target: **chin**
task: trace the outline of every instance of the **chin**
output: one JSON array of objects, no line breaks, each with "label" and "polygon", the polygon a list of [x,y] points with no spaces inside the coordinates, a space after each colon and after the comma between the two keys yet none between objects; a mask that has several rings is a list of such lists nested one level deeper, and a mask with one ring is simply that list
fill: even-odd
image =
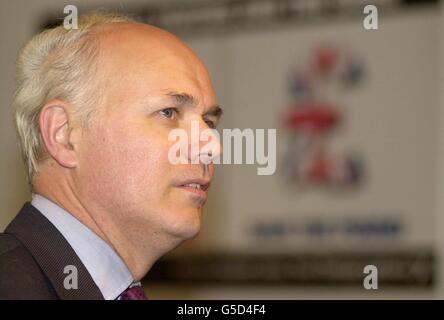
[{"label": "chin", "polygon": [[193,238],[199,234],[202,224],[202,208],[194,208],[186,210],[182,210],[177,214],[174,215],[173,220],[174,220],[169,226],[170,233],[176,237],[184,241]]}]

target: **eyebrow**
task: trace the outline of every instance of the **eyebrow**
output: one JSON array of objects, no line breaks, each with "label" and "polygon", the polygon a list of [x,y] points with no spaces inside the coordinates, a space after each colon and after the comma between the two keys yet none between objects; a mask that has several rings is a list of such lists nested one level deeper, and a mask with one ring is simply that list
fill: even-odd
[{"label": "eyebrow", "polygon": [[[174,100],[176,104],[181,106],[183,105],[187,105],[193,107],[197,107],[198,103],[199,102],[197,98],[187,93],[183,92],[176,92],[172,91],[167,93],[166,96]],[[213,116],[218,118],[218,119],[223,115],[223,111],[221,107],[218,105],[213,105],[206,111],[204,115],[207,116]]]},{"label": "eyebrow", "polygon": [[193,107],[198,105],[198,99],[191,95],[187,93],[181,92],[182,93],[176,92],[169,92],[165,95],[167,96],[170,98],[171,98],[179,105],[188,105],[193,106]]}]

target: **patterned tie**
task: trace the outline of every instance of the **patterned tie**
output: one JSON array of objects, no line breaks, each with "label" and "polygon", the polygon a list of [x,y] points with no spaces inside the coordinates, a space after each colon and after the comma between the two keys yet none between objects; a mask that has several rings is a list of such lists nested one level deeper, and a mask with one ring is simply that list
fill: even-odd
[{"label": "patterned tie", "polygon": [[140,282],[136,282],[138,283],[134,283],[119,296],[120,300],[147,300],[147,298],[143,289]]}]

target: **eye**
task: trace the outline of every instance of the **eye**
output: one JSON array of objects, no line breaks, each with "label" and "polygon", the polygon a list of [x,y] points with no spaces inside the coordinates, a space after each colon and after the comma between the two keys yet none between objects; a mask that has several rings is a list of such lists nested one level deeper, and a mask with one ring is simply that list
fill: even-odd
[{"label": "eye", "polygon": [[209,128],[214,129],[216,128],[216,123],[213,121],[209,120],[205,120],[205,121]]},{"label": "eye", "polygon": [[176,108],[166,108],[159,111],[163,116],[164,116],[171,119],[176,116],[177,116],[179,112],[178,111]]}]

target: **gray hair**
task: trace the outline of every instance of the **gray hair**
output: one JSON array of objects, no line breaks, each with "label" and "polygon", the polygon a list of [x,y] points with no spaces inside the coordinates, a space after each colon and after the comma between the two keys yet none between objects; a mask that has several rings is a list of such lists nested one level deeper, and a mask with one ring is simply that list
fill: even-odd
[{"label": "gray hair", "polygon": [[15,122],[20,141],[20,147],[27,171],[28,182],[32,185],[32,178],[38,170],[39,163],[47,157],[40,131],[39,120],[39,115],[42,108],[47,102],[53,99],[59,99],[71,103],[75,108],[75,112],[84,116],[91,113],[98,98],[98,81],[94,77],[97,65],[98,43],[92,31],[99,26],[119,22],[136,22],[131,18],[125,15],[104,11],[94,11],[80,17],[78,23],[78,29],[67,30],[61,25],[51,29],[47,29],[33,37],[20,51],[17,61],[17,86],[13,102]]}]

